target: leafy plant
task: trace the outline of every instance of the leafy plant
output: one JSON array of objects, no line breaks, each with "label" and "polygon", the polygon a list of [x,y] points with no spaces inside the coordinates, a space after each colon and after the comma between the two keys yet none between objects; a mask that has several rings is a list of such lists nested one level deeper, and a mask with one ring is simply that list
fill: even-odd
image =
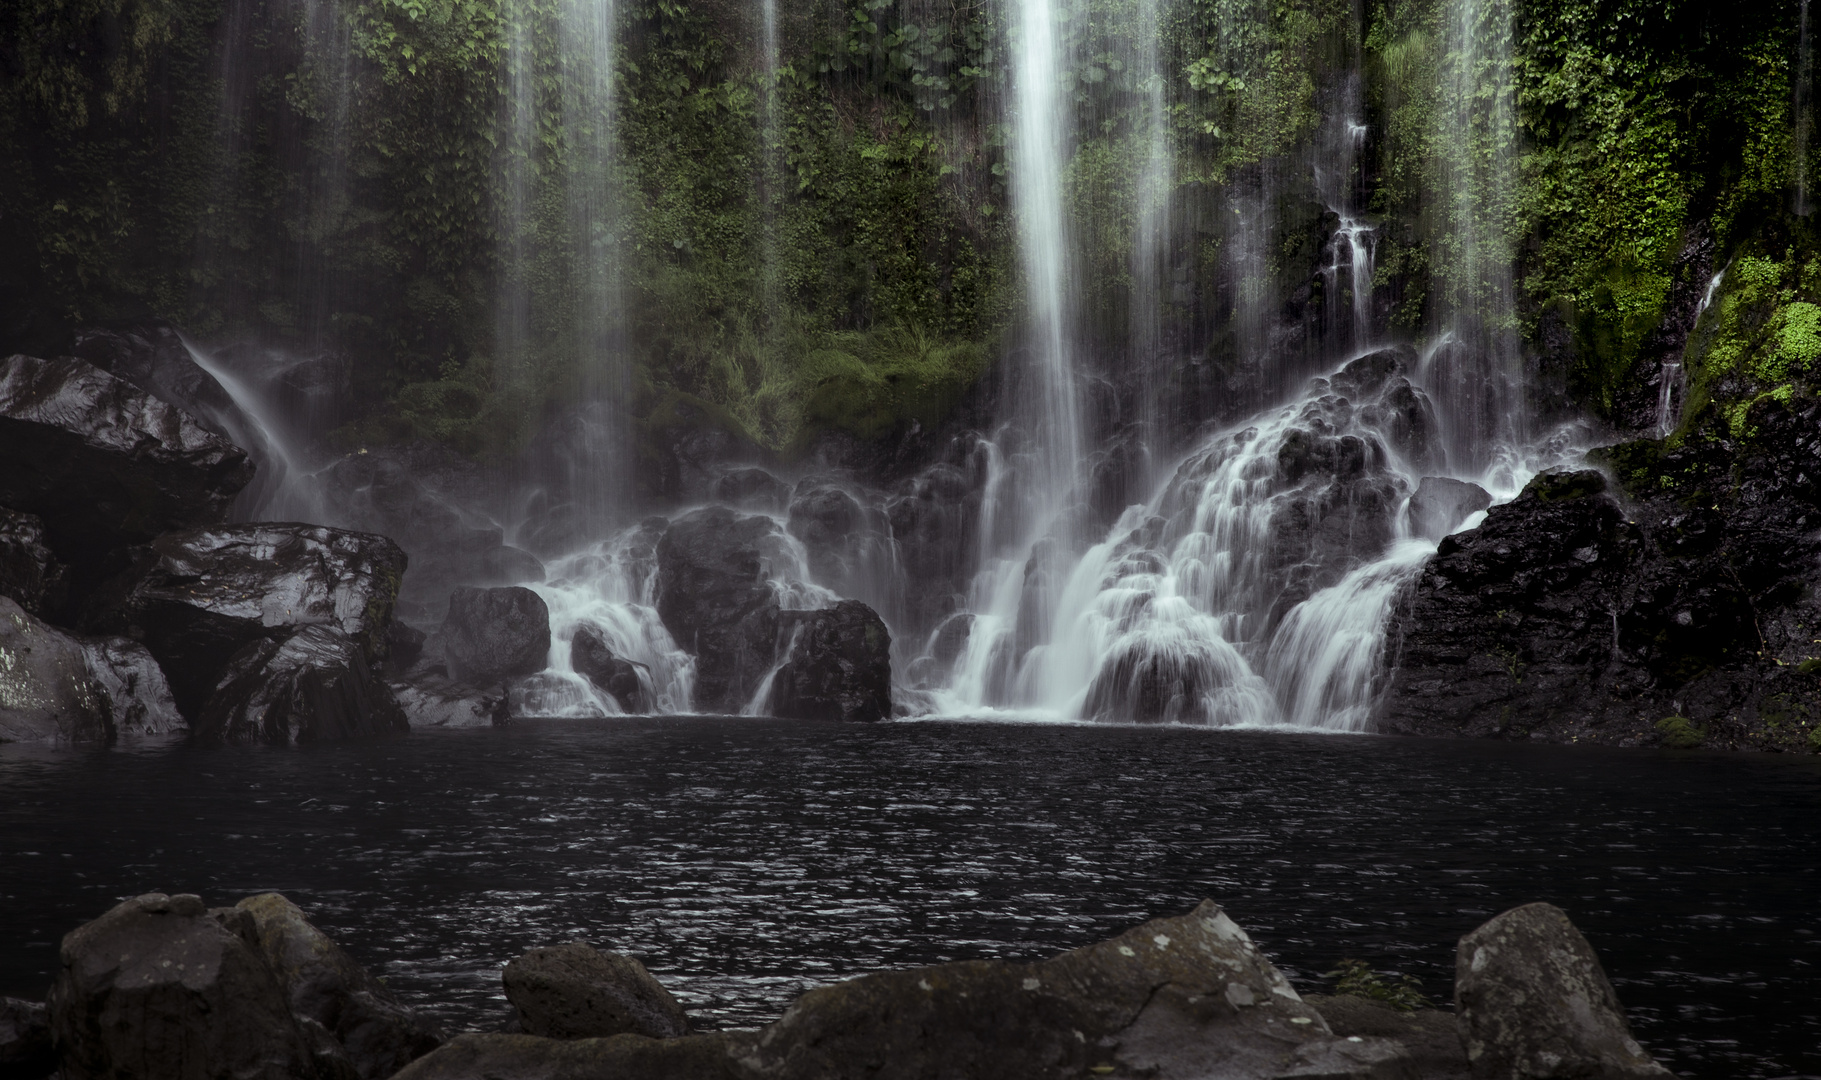
[{"label": "leafy plant", "polygon": [[1678,715],[1664,718],[1656,722],[1655,727],[1662,737],[1662,746],[1675,749],[1691,749],[1699,747],[1706,739],[1709,732],[1705,726],[1698,726],[1688,718]]},{"label": "leafy plant", "polygon": [[1417,979],[1407,974],[1377,972],[1364,961],[1348,958],[1339,961],[1335,970],[1324,973],[1324,977],[1336,980],[1335,991],[1336,995],[1350,995],[1383,1002],[1400,1011],[1413,1011],[1430,1005]]}]

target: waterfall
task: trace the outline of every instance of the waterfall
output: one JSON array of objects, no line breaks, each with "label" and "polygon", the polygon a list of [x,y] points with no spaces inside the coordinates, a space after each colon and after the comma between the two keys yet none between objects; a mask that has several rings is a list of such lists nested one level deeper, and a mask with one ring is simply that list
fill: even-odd
[{"label": "waterfall", "polygon": [[525,0],[512,0],[502,6],[502,21],[505,25],[501,78],[501,106],[495,155],[499,196],[496,222],[498,279],[495,301],[494,378],[497,391],[517,398],[531,382],[534,358],[532,296],[533,256],[539,245],[533,214],[533,185],[537,178],[538,124],[533,17]]},{"label": "waterfall", "polygon": [[[1659,376],[1659,391],[1654,428],[1657,438],[1664,438],[1673,432],[1680,423],[1682,406],[1686,395],[1686,373],[1682,352],[1665,358]],[[1696,309],[1691,327],[1698,326],[1701,317],[1710,306],[1724,278],[1725,269],[1723,268],[1712,276]]]}]

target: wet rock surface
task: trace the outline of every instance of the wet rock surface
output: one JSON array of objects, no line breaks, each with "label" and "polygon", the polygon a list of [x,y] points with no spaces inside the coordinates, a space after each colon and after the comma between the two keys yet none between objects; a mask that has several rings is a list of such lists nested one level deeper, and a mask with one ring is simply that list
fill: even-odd
[{"label": "wet rock surface", "polygon": [[105,689],[91,674],[83,644],[31,615],[10,598],[0,597],[0,741],[65,741],[110,742],[114,736],[113,708]]},{"label": "wet rock surface", "polygon": [[571,664],[576,673],[586,677],[601,692],[611,696],[624,712],[631,714],[645,714],[654,711],[654,703],[647,685],[648,679],[641,679],[641,664],[615,655],[601,632],[590,626],[581,626],[574,635],[571,645]]},{"label": "wet rock surface", "polygon": [[313,1021],[332,1035],[360,1080],[382,1080],[442,1043],[443,1035],[435,1025],[402,1004],[383,984],[358,964],[308,920],[300,908],[278,893],[266,893],[243,899],[235,906],[252,917],[258,946],[286,996],[293,1015]]},{"label": "wet rock surface", "polygon": [[653,1038],[672,1038],[688,1034],[690,1026],[682,1007],[636,958],[595,949],[584,943],[577,942],[532,950],[508,964],[501,977],[522,1033],[557,1039],[603,1038],[625,1033]]},{"label": "wet rock surface", "polygon": [[397,1074],[397,1080],[592,1080],[604,1077],[635,1077],[641,1080],[741,1080],[749,1074],[739,1071],[738,1057],[751,1041],[742,1033],[720,1033],[661,1040],[633,1035],[573,1040],[564,1040],[521,1034],[464,1034]]},{"label": "wet rock surface", "polygon": [[283,744],[340,741],[406,733],[410,725],[387,683],[377,674],[360,642],[328,626],[302,626],[283,639],[255,638],[232,657],[192,728],[198,740]]},{"label": "wet rock surface", "polygon": [[398,546],[385,537],[303,524],[261,523],[223,526],[165,534],[148,546],[102,604],[99,626],[144,642],[162,666],[179,709],[188,717],[199,717],[228,665],[256,642],[286,640],[301,626],[319,626],[335,631],[359,650],[369,668],[384,661],[388,629],[406,561]]},{"label": "wet rock surface", "polygon": [[1427,1007],[1404,1012],[1378,1000],[1351,995],[1325,995],[1305,994],[1304,1000],[1322,1014],[1336,1036],[1394,1040],[1403,1046],[1415,1074],[1426,1080],[1464,1080],[1471,1075],[1454,1013]]},{"label": "wet rock surface", "polygon": [[714,501],[747,512],[778,514],[786,512],[791,502],[791,488],[768,471],[756,467],[730,469],[716,480],[711,490]]},{"label": "wet rock surface", "polygon": [[674,640],[698,659],[695,706],[704,711],[737,712],[746,705],[771,666],[778,636],[779,602],[768,578],[782,538],[777,523],[768,517],[742,515],[716,506],[692,513],[672,523],[657,546],[659,615]]},{"label": "wet rock surface", "polygon": [[187,723],[178,710],[163,671],[145,645],[121,637],[84,638],[81,642],[90,675],[106,696],[107,706],[114,732],[122,736],[160,736],[184,733],[189,729]]},{"label": "wet rock surface", "polygon": [[46,544],[42,520],[33,515],[20,513],[0,507],[0,595],[12,599],[27,611],[40,617],[49,617],[64,605],[67,569],[59,562]]},{"label": "wet rock surface", "polygon": [[1620,483],[1593,469],[1539,475],[1513,502],[1492,508],[1479,528],[1445,538],[1407,598],[1391,633],[1396,666],[1381,714],[1380,729],[1399,733],[1811,751],[1821,746],[1821,665],[1812,662],[1821,610],[1809,584],[1821,557],[1821,404],[1810,402],[1795,411],[1768,401],[1751,412],[1757,433],[1750,444],[1699,431],[1672,450],[1657,442],[1624,444],[1595,455]]},{"label": "wet rock surface", "polygon": [[450,594],[448,613],[438,634],[450,677],[469,686],[491,687],[511,678],[536,674],[546,668],[551,644],[550,613],[543,599],[531,590],[517,586],[485,588],[461,587]]},{"label": "wet rock surface", "polygon": [[1632,1037],[1621,1006],[1591,946],[1558,907],[1535,902],[1502,914],[1460,939],[1456,968],[1456,1004],[1460,1031],[1473,1076],[1485,1080],[1543,1080],[1579,1078],[1671,1077]]},{"label": "wet rock surface", "polygon": [[61,969],[47,1001],[63,1076],[75,1080],[105,1080],[126,1076],[151,1080],[220,1076],[265,1080],[317,1080],[317,1060],[278,983],[261,955],[251,916],[233,909],[208,910],[197,896],[150,894],[128,900],[67,935],[61,944]]},{"label": "wet rock surface", "polygon": [[195,417],[73,356],[50,360],[16,355],[0,361],[0,505],[42,517],[49,547],[81,574],[91,575],[107,565],[111,551],[165,532],[218,522],[255,473],[244,450],[203,425]]},{"label": "wet rock surface", "polygon": [[770,715],[792,718],[858,722],[878,721],[892,717],[890,633],[878,614],[859,601],[845,600],[826,610],[781,612],[779,634],[789,652],[774,677],[766,710]]},{"label": "wet rock surface", "polygon": [[1479,485],[1449,478],[1428,476],[1421,478],[1410,498],[1408,509],[1411,529],[1414,534],[1437,540],[1457,530],[1468,517],[1491,506],[1491,495]]},{"label": "wet rock surface", "polygon": [[49,1025],[48,1011],[44,1004],[10,997],[0,997],[0,1080],[40,1080],[56,1071],[56,1060]]}]

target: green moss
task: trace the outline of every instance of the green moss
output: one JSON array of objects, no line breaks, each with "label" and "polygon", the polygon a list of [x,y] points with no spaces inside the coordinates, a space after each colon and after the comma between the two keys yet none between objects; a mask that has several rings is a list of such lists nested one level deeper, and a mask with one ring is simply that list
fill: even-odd
[{"label": "green moss", "polygon": [[1684,716],[1672,716],[1656,721],[1655,728],[1660,733],[1663,746],[1675,749],[1691,749],[1701,746],[1708,736],[1708,729],[1704,726],[1698,726]]}]

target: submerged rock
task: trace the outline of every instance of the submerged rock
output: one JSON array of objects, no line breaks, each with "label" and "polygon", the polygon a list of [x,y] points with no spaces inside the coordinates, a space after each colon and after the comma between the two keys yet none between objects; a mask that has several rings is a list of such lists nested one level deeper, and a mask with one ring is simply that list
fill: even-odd
[{"label": "submerged rock", "polygon": [[399,1002],[393,994],[310,922],[298,907],[278,893],[266,893],[242,899],[236,907],[252,916],[258,945],[286,996],[293,1014],[319,1025],[333,1036],[360,1080],[383,1080],[444,1041],[439,1028]]},{"label": "submerged rock", "polygon": [[635,957],[600,951],[584,943],[576,942],[533,950],[507,964],[502,976],[505,988],[522,1033],[559,1039],[591,1038],[627,1034],[670,1039],[689,1033],[689,1022],[681,1006]]},{"label": "submerged rock", "polygon": [[163,671],[145,645],[123,637],[82,639],[82,646],[91,676],[104,692],[113,729],[117,735],[157,736],[183,733],[188,725],[177,708]]},{"label": "submerged rock", "polygon": [[1461,1035],[1474,1077],[1484,1080],[1549,1080],[1575,1078],[1595,1080],[1672,1076],[1632,1038],[1622,1007],[1590,945],[1560,909],[1546,903],[1532,903],[1503,913],[1462,938],[1457,949],[1456,1006]]},{"label": "submerged rock", "polygon": [[615,655],[599,630],[585,624],[576,631],[571,643],[571,665],[575,672],[585,677],[602,692],[611,696],[627,714],[647,714],[655,709],[645,680],[641,678],[641,664]]},{"label": "submerged rock", "polygon": [[48,617],[64,605],[67,571],[46,545],[43,523],[36,515],[20,513],[0,507],[0,596],[12,599],[27,611],[40,617]]},{"label": "submerged rock", "polygon": [[659,615],[674,640],[698,659],[693,703],[703,711],[739,712],[749,701],[772,664],[779,620],[779,602],[768,576],[782,539],[777,523],[768,517],[741,515],[719,506],[694,512],[672,523],[657,546]]},{"label": "submerged rock", "polygon": [[868,722],[889,719],[892,715],[890,633],[878,614],[859,601],[843,600],[831,608],[812,611],[785,611],[780,614],[780,636],[786,641],[787,655],[774,677],[766,710],[772,716],[803,719]]},{"label": "submerged rock", "polygon": [[449,610],[439,634],[450,677],[476,687],[491,687],[509,678],[536,674],[547,668],[551,641],[549,610],[543,599],[530,589],[517,586],[486,588],[465,587],[456,589],[449,598]]},{"label": "submerged rock", "polygon": [[42,518],[50,548],[63,560],[84,569],[104,565],[112,550],[148,540],[161,533],[221,521],[237,493],[254,477],[244,450],[201,424],[195,417],[73,356],[51,360],[15,355],[0,361],[0,504]]},{"label": "submerged rock", "polygon": [[319,1080],[317,1058],[260,951],[252,917],[234,909],[208,910],[197,896],[150,893],[124,902],[64,937],[60,951],[61,968],[47,1001],[63,1076],[69,1080],[192,1080],[199,1077],[234,1077],[238,1080]]},{"label": "submerged rock", "polygon": [[280,744],[336,741],[406,733],[410,726],[391,689],[370,664],[365,651],[356,640],[328,626],[303,626],[282,640],[255,638],[231,659],[193,728],[197,739]]},{"label": "submerged rock", "polygon": [[165,672],[178,708],[188,717],[199,717],[208,698],[222,685],[225,668],[256,642],[288,640],[299,626],[320,626],[334,631],[357,647],[369,668],[385,660],[388,629],[407,559],[397,545],[385,537],[304,524],[256,523],[219,526],[157,537],[122,580],[99,620],[105,627],[144,642]]},{"label": "submerged rock", "polygon": [[10,598],[0,597],[0,742],[61,740],[109,742],[114,736],[112,704],[104,687],[92,676],[83,644],[34,617]]},{"label": "submerged rock", "polygon": [[10,997],[0,997],[0,1078],[7,1080],[39,1080],[56,1072],[57,1063],[49,1026],[48,1011],[45,1005]]}]

